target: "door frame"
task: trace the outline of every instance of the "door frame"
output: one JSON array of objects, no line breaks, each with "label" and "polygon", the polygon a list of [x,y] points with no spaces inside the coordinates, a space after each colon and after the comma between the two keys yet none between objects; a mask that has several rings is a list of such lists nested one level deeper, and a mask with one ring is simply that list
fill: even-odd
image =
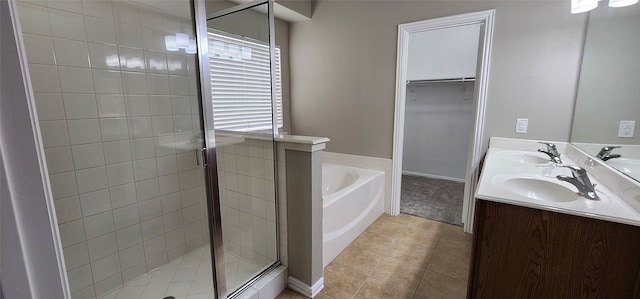
[{"label": "door frame", "polygon": [[398,25],[398,37],[395,108],[393,151],[392,164],[391,215],[398,215],[400,211],[401,186],[404,131],[407,71],[408,67],[409,34],[467,25],[481,24],[480,43],[478,54],[478,62],[476,72],[476,83],[474,95],[474,119],[467,162],[467,167],[464,194],[462,221],[464,225],[464,232],[472,233],[473,217],[475,206],[474,194],[478,182],[479,168],[483,152],[483,139],[486,105],[488,93],[488,87],[490,60],[493,36],[495,9],[487,10],[402,24]]}]

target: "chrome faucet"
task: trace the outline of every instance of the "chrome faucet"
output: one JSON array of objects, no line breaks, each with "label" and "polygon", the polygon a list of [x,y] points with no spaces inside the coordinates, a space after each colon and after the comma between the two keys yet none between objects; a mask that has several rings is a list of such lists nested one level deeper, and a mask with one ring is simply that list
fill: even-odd
[{"label": "chrome faucet", "polygon": [[620,146],[605,146],[607,147],[603,147],[596,156],[598,158],[604,161],[615,158],[620,158],[621,156],[622,155],[616,154],[611,154],[612,151],[616,148],[620,148]]},{"label": "chrome faucet", "polygon": [[592,184],[589,178],[585,169],[581,167],[575,166],[566,165],[558,164],[557,167],[563,167],[568,168],[572,171],[572,176],[568,176],[560,175],[556,176],[557,180],[564,181],[570,183],[575,186],[578,190],[578,194],[588,199],[593,200],[599,200],[599,198],[595,191],[595,184]]},{"label": "chrome faucet", "polygon": [[546,151],[541,149],[537,149],[539,150],[537,151],[548,155],[551,161],[557,164],[561,164],[562,160],[560,159],[560,155],[558,152],[555,144],[546,142],[540,142],[538,143],[546,145],[547,149]]}]

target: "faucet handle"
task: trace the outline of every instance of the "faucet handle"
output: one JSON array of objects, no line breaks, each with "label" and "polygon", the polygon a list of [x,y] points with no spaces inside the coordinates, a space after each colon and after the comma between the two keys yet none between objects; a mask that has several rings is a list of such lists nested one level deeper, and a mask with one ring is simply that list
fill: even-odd
[{"label": "faucet handle", "polygon": [[606,147],[602,147],[598,154],[596,156],[597,158],[602,159],[606,161],[604,158],[606,158],[614,149],[622,147],[620,146],[604,146]]},{"label": "faucet handle", "polygon": [[547,147],[547,151],[551,153],[556,156],[559,156],[556,145],[554,143],[546,142],[537,142],[544,145]]},{"label": "faucet handle", "polygon": [[616,148],[621,148],[621,146],[606,146],[601,149],[608,150],[612,150]]},{"label": "faucet handle", "polygon": [[548,150],[556,149],[556,145],[554,143],[546,142],[537,142],[546,146]]},{"label": "faucet handle", "polygon": [[606,146],[601,148],[600,153],[608,153],[612,151],[613,151],[613,149],[619,148],[622,146]]},{"label": "faucet handle", "polygon": [[573,184],[578,190],[578,194],[588,199],[595,200],[600,199],[595,190],[596,184],[593,184],[589,178],[585,169],[581,167],[577,166],[568,165],[560,164],[556,166],[568,168],[572,171],[572,177],[561,175],[556,176],[557,179],[563,181]]},{"label": "faucet handle", "polygon": [[560,158],[560,154],[558,153],[556,145],[552,143],[548,142],[539,142],[537,143],[544,144],[547,148],[547,150],[538,149],[538,153],[539,152],[546,154],[550,157],[551,161],[557,164],[561,164],[563,162]]},{"label": "faucet handle", "polygon": [[570,165],[562,164],[556,164],[556,166],[560,167],[569,168],[574,176],[581,175],[586,175],[586,169],[582,168],[582,167]]}]

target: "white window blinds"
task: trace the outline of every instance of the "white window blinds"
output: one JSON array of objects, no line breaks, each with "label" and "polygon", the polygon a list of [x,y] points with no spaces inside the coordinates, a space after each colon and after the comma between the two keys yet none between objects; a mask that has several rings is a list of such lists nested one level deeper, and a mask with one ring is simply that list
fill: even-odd
[{"label": "white window blinds", "polygon": [[278,129],[283,127],[280,58],[280,48],[275,49],[275,62],[276,114],[272,113],[269,49],[268,45],[246,38],[226,35],[210,29],[208,35],[210,67],[214,125],[216,130],[239,131],[243,132],[267,130],[271,131],[273,125],[271,117],[276,117]]}]

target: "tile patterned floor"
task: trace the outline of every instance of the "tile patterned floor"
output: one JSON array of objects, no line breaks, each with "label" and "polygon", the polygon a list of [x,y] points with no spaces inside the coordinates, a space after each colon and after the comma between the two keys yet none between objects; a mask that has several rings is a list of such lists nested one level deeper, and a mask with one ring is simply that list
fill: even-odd
[{"label": "tile patterned floor", "polygon": [[158,299],[167,296],[173,296],[177,299],[207,299],[214,298],[212,283],[212,273],[210,252],[207,246],[202,248],[195,250],[184,256],[176,259],[165,265],[132,281],[125,284],[122,288],[118,289],[107,295],[100,297],[100,299]]},{"label": "tile patterned floor", "polygon": [[[165,265],[130,282],[99,299],[160,299],[171,295],[177,299],[209,299],[214,298],[211,259],[209,247],[202,247],[182,257],[176,259]],[[263,267],[225,251],[225,267],[228,285],[235,287],[243,283],[254,274]]]},{"label": "tile patterned floor", "polygon": [[[471,235],[464,233],[461,227],[403,214],[392,216],[385,214],[375,222],[331,263],[324,269],[325,289],[315,298],[324,299],[370,298],[414,298],[418,299],[429,298],[441,298],[452,299],[465,297],[471,250]],[[291,290],[287,289],[276,297],[281,299],[306,298]]]}]

